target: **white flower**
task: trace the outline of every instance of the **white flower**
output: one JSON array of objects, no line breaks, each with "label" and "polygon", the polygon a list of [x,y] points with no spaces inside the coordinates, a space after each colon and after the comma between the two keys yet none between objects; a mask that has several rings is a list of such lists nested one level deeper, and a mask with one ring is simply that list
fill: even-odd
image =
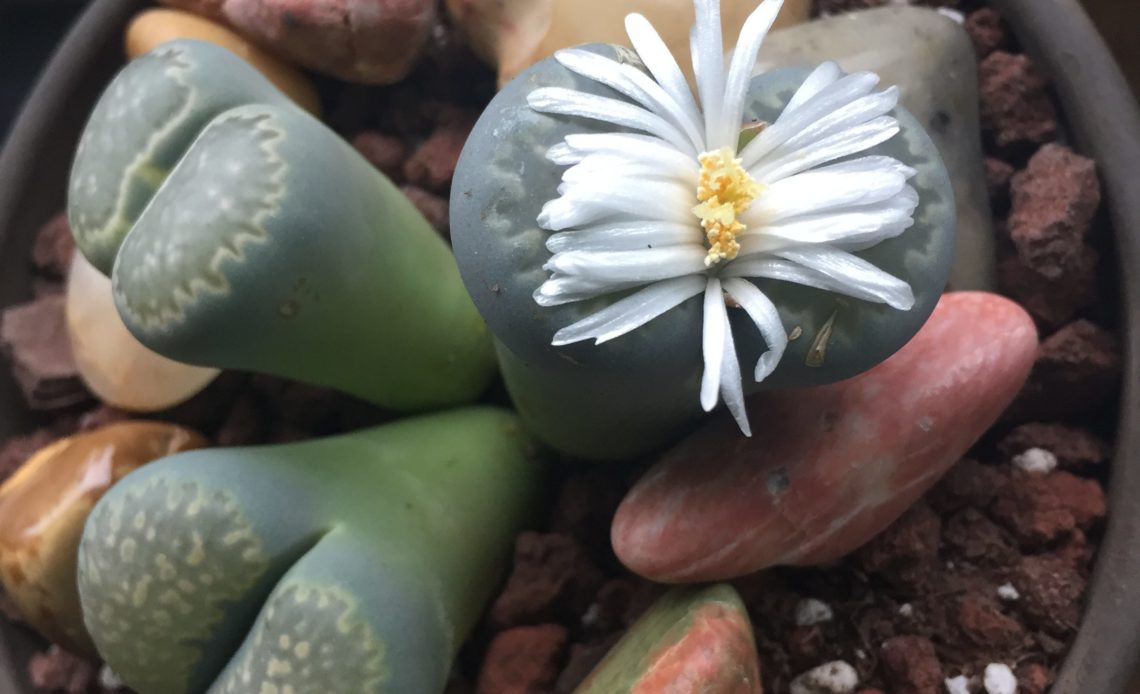
[{"label": "white flower", "polygon": [[916,172],[895,159],[882,156],[850,157],[894,137],[900,126],[888,114],[897,104],[897,89],[873,92],[879,78],[870,72],[846,75],[832,62],[813,70],[778,117],[738,151],[745,99],[759,48],[783,1],[766,0],[746,20],[726,71],[724,63],[719,0],[696,0],[696,21],[690,43],[698,93],[692,94],[674,57],[648,21],[637,13],[626,17],[627,34],[649,73],[581,49],[562,50],[554,56],[565,68],[622,93],[628,101],[557,87],[538,88],[528,98],[535,111],[594,119],[639,132],[572,134],[548,151],[548,159],[567,168],[555,198],[544,205],[537,222],[554,233],[548,239],[550,277],[534,294],[540,306],[560,305],[616,292],[634,292],[554,334],[554,346],[592,339],[599,343],[622,336],[703,292],[703,375],[699,400],[707,412],[722,398],[746,435],[751,433],[744,405],[743,386],[726,304],[743,309],[768,345],[752,374],[759,383],[778,365],[789,340],[773,303],[748,278],[770,278],[810,286],[908,311],[915,301],[909,285],[851,254],[903,233],[912,223],[919,196],[906,182]]}]

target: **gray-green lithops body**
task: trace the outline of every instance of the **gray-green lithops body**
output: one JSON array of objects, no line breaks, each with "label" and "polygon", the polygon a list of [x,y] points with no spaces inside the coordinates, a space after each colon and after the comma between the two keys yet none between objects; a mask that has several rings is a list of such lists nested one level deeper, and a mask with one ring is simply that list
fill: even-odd
[{"label": "gray-green lithops body", "polygon": [[499,580],[514,537],[529,517],[541,473],[532,448],[514,415],[487,407],[416,418],[327,440],[245,449],[215,449],[161,460],[124,479],[99,502],[89,518],[80,549],[79,584],[85,618],[99,652],[130,686],[146,694],[185,692],[351,692],[436,693],[442,691],[452,658]]},{"label": "gray-green lithops body", "polygon": [[[700,414],[698,395],[702,372],[702,301],[699,295],[617,339],[598,345],[590,343],[552,347],[553,334],[621,298],[621,293],[550,307],[538,306],[533,294],[551,275],[544,266],[553,255],[545,244],[550,234],[537,221],[544,204],[558,197],[564,169],[547,159],[547,151],[569,134],[613,132],[614,126],[582,118],[539,113],[528,105],[527,96],[542,87],[564,87],[601,96],[624,98],[614,90],[572,73],[552,58],[530,68],[501,91],[480,118],[460,159],[452,191],[452,242],[467,287],[495,336],[502,371],[522,417],[541,438],[566,453],[587,458],[614,459],[643,454],[675,438]],[[953,252],[955,214],[952,187],[932,141],[901,106],[890,113],[899,123],[900,133],[859,155],[890,155],[916,171],[909,182],[919,195],[913,225],[903,233],[854,254],[909,284],[914,294],[913,308],[905,310],[773,279],[753,281],[774,303],[790,342],[776,370],[759,384],[747,377],[767,345],[742,310],[729,312],[746,393],[766,388],[804,387],[845,379],[872,367],[901,347],[926,321],[945,285]],[[744,121],[774,122],[808,74],[808,69],[786,68],[752,78],[745,104]],[[614,46],[589,46],[589,50],[644,70],[636,54]]]},{"label": "gray-green lithops body", "polygon": [[395,409],[420,409],[469,401],[479,394],[494,372],[489,334],[464,289],[449,249],[402,193],[333,132],[293,104],[247,64],[221,48],[200,42],[177,40],[135,61],[116,78],[91,116],[73,168],[68,210],[80,250],[113,279],[116,303],[128,328],[149,348],[183,362],[272,373],[336,388]]}]

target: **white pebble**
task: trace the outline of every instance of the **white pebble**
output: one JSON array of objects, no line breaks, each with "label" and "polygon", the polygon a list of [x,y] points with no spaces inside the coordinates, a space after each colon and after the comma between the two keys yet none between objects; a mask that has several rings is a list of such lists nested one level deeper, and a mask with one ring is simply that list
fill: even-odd
[{"label": "white pebble", "polygon": [[970,694],[969,685],[969,681],[967,677],[962,675],[952,678],[945,678],[944,684],[947,694]]},{"label": "white pebble", "polygon": [[790,684],[790,694],[852,694],[858,685],[858,674],[852,666],[844,661],[834,661],[816,667],[796,677]]},{"label": "white pebble", "polygon": [[906,603],[898,607],[898,613],[902,616],[908,618],[913,617],[914,611],[913,607],[910,603]]},{"label": "white pebble", "polygon": [[833,612],[829,605],[817,599],[812,598],[808,598],[799,601],[795,609],[795,622],[797,626],[809,626],[830,621],[833,617]]},{"label": "white pebble", "polygon": [[1014,466],[1030,474],[1047,474],[1056,468],[1058,463],[1056,456],[1050,451],[1037,447],[1029,449],[1018,455],[1014,456],[1012,462]]},{"label": "white pebble", "polygon": [[98,679],[100,686],[104,689],[108,689],[112,690],[125,688],[125,684],[121,678],[108,666],[104,664],[101,668],[98,674]]},{"label": "white pebble", "polygon": [[987,694],[1016,694],[1017,688],[1017,682],[1016,678],[1011,670],[1007,665],[999,663],[992,663],[986,666],[984,674],[984,680],[983,684]]},{"label": "white pebble", "polygon": [[997,593],[1000,599],[1008,601],[1015,601],[1019,599],[1020,595],[1016,588],[1011,583],[1007,583],[997,587]]}]

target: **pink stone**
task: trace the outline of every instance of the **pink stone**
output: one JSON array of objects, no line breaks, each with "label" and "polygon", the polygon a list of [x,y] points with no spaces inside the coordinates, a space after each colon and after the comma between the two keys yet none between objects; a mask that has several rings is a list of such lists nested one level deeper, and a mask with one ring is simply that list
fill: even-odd
[{"label": "pink stone", "polygon": [[632,570],[654,580],[666,582],[711,581],[743,575],[774,565],[811,565],[835,560],[862,545],[903,513],[958,460],[1008,406],[1026,379],[1038,348],[1034,322],[1019,305],[993,294],[965,292],[945,295],[919,333],[895,355],[869,371],[848,381],[812,389],[758,394],[747,401],[755,433],[751,439],[740,437],[731,418],[722,413],[665,455],[633,488],[616,512],[611,538],[618,557]]},{"label": "pink stone", "polygon": [[165,4],[200,14],[228,24],[237,31],[282,58],[347,81],[374,84],[386,84],[398,81],[406,75],[420,55],[436,19],[435,1],[431,0],[161,0]]}]

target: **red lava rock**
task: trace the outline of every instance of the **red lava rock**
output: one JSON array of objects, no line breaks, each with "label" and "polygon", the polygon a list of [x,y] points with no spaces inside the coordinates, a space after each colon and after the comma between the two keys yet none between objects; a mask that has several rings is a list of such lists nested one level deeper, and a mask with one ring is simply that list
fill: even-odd
[{"label": "red lava rock", "polygon": [[236,399],[230,409],[215,438],[217,445],[225,447],[250,445],[264,441],[268,428],[263,409],[256,399],[246,393]]},{"label": "red lava rock", "polygon": [[461,151],[470,133],[473,123],[469,122],[462,122],[451,125],[437,128],[413,153],[404,165],[404,175],[409,182],[431,190],[444,190],[450,183]]},{"label": "red lava rock", "polygon": [[952,467],[946,475],[932,491],[929,499],[932,505],[941,510],[955,510],[971,506],[982,508],[987,507],[996,496],[1000,494],[1009,480],[1009,473],[1008,469],[983,464],[975,460],[966,458],[962,460]]},{"label": "red lava rock", "polygon": [[435,1],[426,0],[273,0],[162,0],[166,4],[210,17],[228,24],[247,37],[279,56],[346,81],[373,84],[388,84],[398,81],[407,74],[424,48],[435,20]]},{"label": "red lava rock", "polygon": [[1028,663],[1018,667],[1015,672],[1018,680],[1018,694],[1046,694],[1054,679],[1053,673],[1044,665],[1037,663]]},{"label": "red lava rock", "polygon": [[65,213],[60,213],[47,222],[37,233],[32,250],[32,261],[38,271],[54,279],[61,280],[67,275],[76,245]]},{"label": "red lava rock", "polygon": [[793,628],[787,635],[783,641],[788,652],[789,661],[793,670],[807,670],[826,661],[827,643],[823,630],[818,624]]},{"label": "red lava rock", "polygon": [[1079,624],[1080,612],[1080,600],[1085,588],[1085,580],[1079,572],[1062,558],[1044,555],[1023,557],[1015,567],[1010,581],[1020,594],[1017,604],[1023,613],[1037,626],[1057,636],[1066,636],[1074,632]]},{"label": "red lava rock", "polygon": [[1057,279],[1078,260],[1093,217],[1100,203],[1100,186],[1094,162],[1073,152],[1062,145],[1049,144],[1042,147],[1030,160],[1026,169],[1015,174],[1011,181],[1012,210],[1008,220],[1009,233],[1024,264],[1046,278]]},{"label": "red lava rock", "polygon": [[1119,387],[1121,374],[1121,358],[1119,341],[1114,334],[1086,320],[1081,319],[1067,325],[1042,342],[1030,377],[1011,409],[1009,417],[1016,421],[1051,419],[1062,419],[1086,413],[1100,406],[1114,397]]},{"label": "red lava rock", "polygon": [[266,401],[273,409],[281,422],[305,431],[322,431],[338,418],[338,409],[342,401],[342,396],[332,389],[261,375],[256,375],[250,380],[254,390],[264,395]]},{"label": "red lava rock", "polygon": [[1099,284],[1099,254],[1093,249],[1082,244],[1069,265],[1063,268],[1060,275],[1051,279],[1024,265],[1020,258],[1012,255],[999,261],[997,269],[998,283],[1002,293],[1016,300],[1048,331],[1056,330],[1076,318],[1079,312],[1097,303]]},{"label": "red lava rock", "polygon": [[571,694],[595,668],[621,637],[622,633],[615,633],[601,639],[582,644],[576,643],[571,645],[567,664],[558,678],[554,690],[558,694]]},{"label": "red lava rock", "polygon": [[1010,164],[994,157],[986,157],[984,161],[985,173],[989,195],[991,202],[996,208],[1003,209],[1007,207],[1009,200],[1009,186],[1016,169]]},{"label": "red lava rock", "polygon": [[558,676],[568,640],[568,634],[565,628],[556,624],[544,624],[535,626],[516,627],[500,633],[492,640],[480,672],[476,690],[478,694],[535,694],[552,689]]},{"label": "red lava rock", "polygon": [[46,428],[40,428],[27,435],[15,436],[6,439],[0,447],[0,484],[5,480],[29,459],[35,452],[48,445],[58,438],[52,431]]},{"label": "red lava rock", "polygon": [[516,540],[513,570],[504,589],[491,608],[490,615],[492,623],[501,628],[521,624],[548,621],[568,621],[580,619],[598,591],[603,579],[582,545],[566,535],[523,532]]},{"label": "red lava rock", "polygon": [[1023,541],[1032,545],[1054,541],[1078,527],[1085,528],[1106,515],[1106,503],[1103,491],[1096,481],[1077,477],[1067,472],[1057,471],[1044,476],[1015,471],[1009,493],[996,500],[991,509],[992,515],[1010,529]]},{"label": "red lava rock", "polygon": [[1079,572],[1084,572],[1092,558],[1092,549],[1084,532],[1078,529],[1071,532],[1054,552],[1054,556],[1065,562]]},{"label": "red lava rock", "polygon": [[88,400],[92,397],[81,381],[72,353],[66,326],[64,297],[59,293],[38,298],[31,302],[6,308],[0,316],[0,347],[12,360],[14,374],[28,404],[32,409],[41,410],[60,409]]},{"label": "red lava rock", "polygon": [[982,8],[967,15],[963,26],[973,42],[979,61],[1004,45],[1006,40],[1005,28],[999,14],[990,8]]},{"label": "red lava rock", "polygon": [[1009,648],[1015,645],[1025,637],[1025,630],[1016,620],[1002,613],[1001,609],[992,601],[973,596],[966,596],[958,602],[957,619],[958,626],[967,639],[980,646],[994,648]]},{"label": "red lava rock", "polygon": [[941,519],[928,505],[920,501],[909,509],[896,521],[862,548],[859,554],[864,569],[871,573],[881,573],[895,570],[908,563],[937,557],[939,548],[941,531]]},{"label": "red lava rock", "polygon": [[1059,465],[1065,468],[1095,466],[1101,464],[1108,459],[1110,452],[1109,444],[1087,429],[1060,423],[1045,423],[1035,422],[1021,425],[1010,432],[999,442],[998,447],[1003,455],[1011,457],[1032,448],[1040,448],[1051,452],[1057,459]]},{"label": "red lava rock", "polygon": [[446,237],[450,234],[449,200],[415,186],[407,185],[400,187],[402,191],[436,231]]},{"label": "red lava rock", "polygon": [[398,183],[402,178],[403,166],[408,154],[404,141],[397,137],[370,130],[359,133],[352,139],[352,145],[366,160],[390,179]]},{"label": "red lava rock", "polygon": [[85,694],[92,690],[97,680],[97,670],[93,664],[52,644],[46,651],[33,655],[28,664],[28,676],[34,687],[41,690],[55,692],[65,692],[69,694]]},{"label": "red lava rock", "polygon": [[621,500],[623,484],[613,475],[595,471],[571,475],[561,486],[551,514],[551,531],[568,534],[582,541],[589,541],[606,534],[615,511]]},{"label": "red lava rock", "polygon": [[943,541],[957,557],[990,566],[1007,566],[1017,555],[1017,549],[1013,538],[1004,530],[990,520],[975,508],[968,508],[953,515],[946,524],[943,534]]},{"label": "red lava rock", "polygon": [[899,636],[887,640],[880,648],[880,660],[884,675],[893,694],[942,694],[943,672],[932,642],[926,638],[918,636]]},{"label": "red lava rock", "polygon": [[608,631],[625,626],[632,622],[628,617],[630,608],[637,590],[637,584],[632,580],[623,577],[609,580],[601,586],[597,593],[594,604],[597,609],[592,628],[601,631]]},{"label": "red lava rock", "polygon": [[1028,57],[996,50],[979,63],[979,83],[982,127],[991,133],[997,145],[1004,148],[1014,145],[1041,144],[1054,138],[1057,128],[1055,109],[1046,91],[1046,84]]},{"label": "red lava rock", "polygon": [[[901,351],[866,373],[841,383],[784,394],[766,393],[752,397],[752,410],[767,413],[753,439],[741,439],[731,418],[720,415],[669,452],[634,487],[616,512],[611,537],[617,556],[636,573],[663,582],[716,580],[746,574],[774,564],[808,565],[835,560],[864,543],[902,514],[976,441],[1012,399],[1029,370],[1036,345],[1036,331],[1029,316],[1015,304],[994,294],[963,292],[944,295],[928,322]],[[884,392],[898,398],[891,408],[880,407]]]}]

